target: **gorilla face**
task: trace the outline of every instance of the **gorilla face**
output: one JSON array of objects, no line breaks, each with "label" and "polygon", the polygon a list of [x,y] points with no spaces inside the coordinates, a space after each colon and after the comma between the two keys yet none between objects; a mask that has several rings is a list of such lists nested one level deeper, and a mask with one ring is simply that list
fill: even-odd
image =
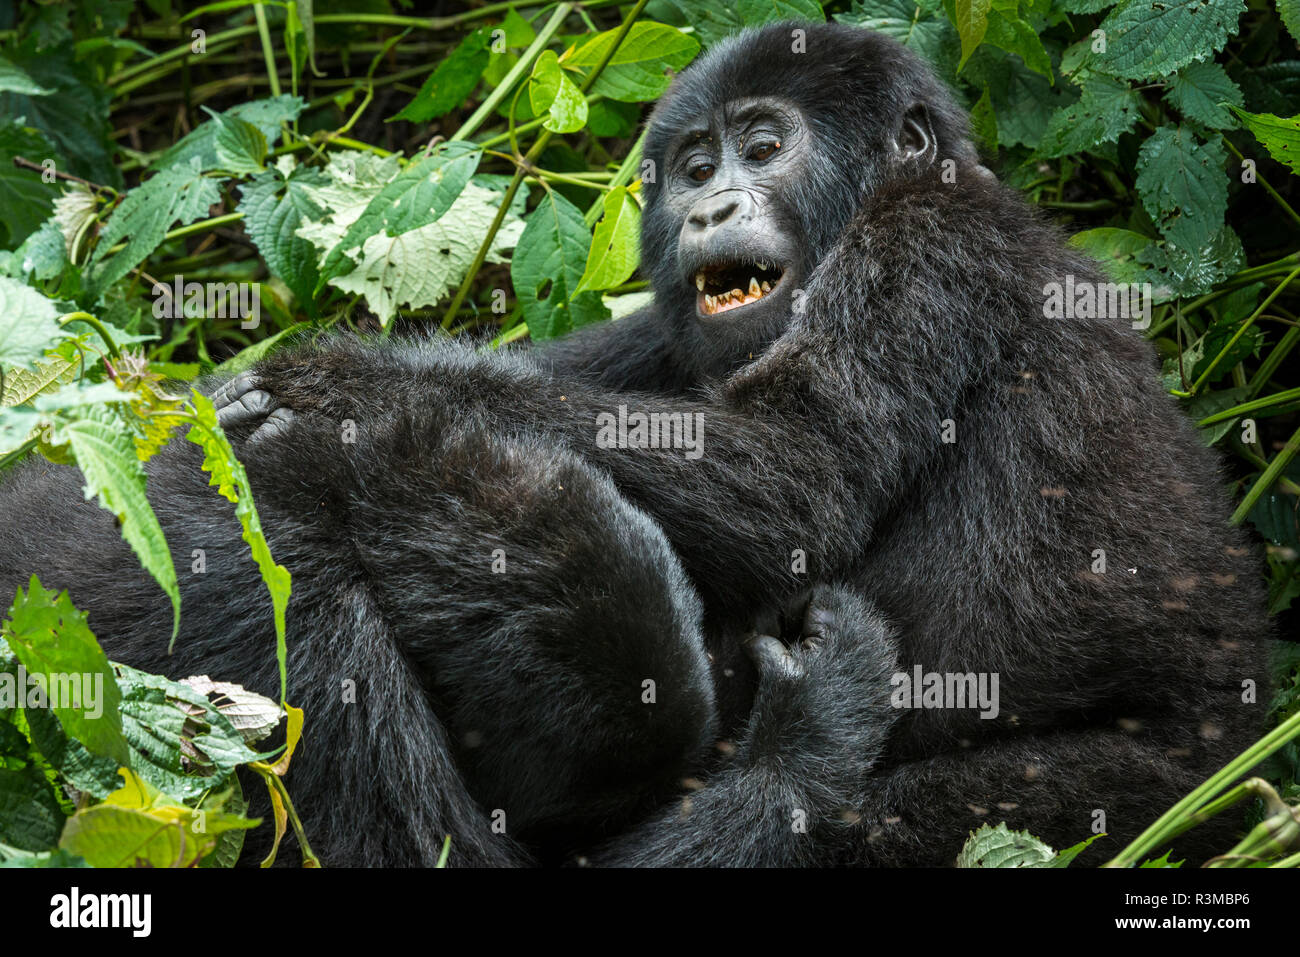
[{"label": "gorilla face", "polygon": [[789,313],[791,290],[797,286],[804,266],[799,260],[798,219],[782,205],[788,192],[780,187],[804,173],[811,144],[805,118],[793,103],[772,98],[751,98],[724,104],[675,136],[667,148],[665,173],[668,178],[665,202],[674,221],[681,223],[676,245],[678,277],[683,284],[694,289],[695,317],[705,323],[742,323],[764,327],[771,324],[772,317]]}]

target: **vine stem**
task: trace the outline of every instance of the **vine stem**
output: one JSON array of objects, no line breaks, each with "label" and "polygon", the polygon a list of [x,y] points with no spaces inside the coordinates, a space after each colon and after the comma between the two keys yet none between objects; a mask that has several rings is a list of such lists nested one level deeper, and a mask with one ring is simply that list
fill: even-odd
[{"label": "vine stem", "polygon": [[[447,310],[441,324],[444,330],[450,328],[490,250],[496,236],[527,172],[543,151],[553,135],[548,129],[537,140],[518,166],[507,189],[505,196],[465,276]],[[649,0],[638,0],[635,6],[630,10],[602,59],[580,85],[580,92],[585,95],[612,59],[636,20]],[[563,3],[562,8],[572,6]]]},{"label": "vine stem", "polygon": [[254,5],[254,12],[258,31],[260,38],[269,81],[271,95],[277,97],[281,95],[278,73],[274,57],[274,51],[269,31],[268,23],[263,5],[259,2]]},{"label": "vine stem", "polygon": [[[1296,223],[1300,225],[1300,216],[1267,181],[1257,169],[1255,173],[1256,181],[1263,186],[1270,196]],[[1226,136],[1221,136],[1222,141],[1240,161],[1245,161],[1245,157],[1231,142]]]},{"label": "vine stem", "polygon": [[1297,429],[1245,495],[1230,518],[1232,524],[1240,524],[1247,516],[1256,502],[1284,471],[1300,449],[1300,429]]}]

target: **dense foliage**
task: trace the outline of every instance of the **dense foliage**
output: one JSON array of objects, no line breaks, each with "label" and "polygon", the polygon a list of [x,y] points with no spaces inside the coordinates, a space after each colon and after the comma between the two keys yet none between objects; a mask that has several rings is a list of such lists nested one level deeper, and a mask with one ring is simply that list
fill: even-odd
[{"label": "dense foliage", "polygon": [[[277,613],[281,662],[289,573],[270,556],[244,475],[203,396],[185,385],[205,372],[245,367],[285,337],[340,325],[387,333],[400,325],[492,333],[495,342],[549,338],[630,312],[650,295],[637,276],[641,181],[640,131],[647,107],[700,51],[747,24],[828,17],[890,34],[926,58],[971,109],[975,136],[991,167],[1061,223],[1121,281],[1151,285],[1148,334],[1162,357],[1165,386],[1234,463],[1235,522],[1249,522],[1268,544],[1269,600],[1283,630],[1294,632],[1300,606],[1300,315],[1300,218],[1294,210],[1300,159],[1300,1],[1281,0],[845,0],[642,0],[636,2],[441,4],[432,18],[384,0],[227,0],[184,11],[170,0],[82,0],[0,6],[0,427],[0,470],[33,453],[75,465],[180,616],[184,614],[169,550],[149,505],[143,464],[182,424],[204,449],[213,486],[235,503]],[[49,593],[35,579],[12,601],[0,645],[0,674],[101,674],[118,719],[91,724],[74,709],[28,709],[0,699],[0,808],[0,856],[23,862],[229,864],[247,821],[233,768],[249,765],[269,784],[279,833],[294,815],[280,781],[302,716],[259,698],[250,728],[221,706],[248,694],[236,686],[166,682],[108,662],[68,596]],[[1270,753],[1269,775],[1287,799],[1297,798],[1300,675],[1283,660],[1278,730],[1237,771]],[[1001,829],[968,854],[970,861],[1054,859]],[[1156,826],[1123,860],[1143,854],[1222,789],[1230,774]],[[278,764],[248,748],[288,713],[288,743]],[[1281,808],[1271,790],[1243,790],[1269,815]],[[139,845],[139,833],[162,822],[158,837]]]}]

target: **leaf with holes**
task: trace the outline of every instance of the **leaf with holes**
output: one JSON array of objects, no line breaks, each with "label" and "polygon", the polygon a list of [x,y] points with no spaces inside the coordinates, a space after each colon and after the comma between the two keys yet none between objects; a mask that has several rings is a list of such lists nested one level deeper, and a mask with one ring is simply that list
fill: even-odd
[{"label": "leaf with holes", "polygon": [[540,204],[528,217],[510,266],[512,282],[531,335],[536,340],[555,338],[583,325],[606,318],[608,314],[597,292],[574,293],[583,275],[591,244],[591,236],[581,211],[556,191],[548,191]]},{"label": "leaf with holes", "polygon": [[591,290],[604,290],[620,285],[632,275],[639,262],[640,208],[626,187],[620,187],[609,192],[604,198],[602,219],[597,223],[583,275],[575,290],[575,294]]},{"label": "leaf with holes", "polygon": [[1124,0],[1102,22],[1099,28],[1107,39],[1105,52],[1093,54],[1089,59],[1101,71],[1126,79],[1148,79],[1174,72],[1195,61],[1206,61],[1237,32],[1239,16],[1246,10],[1245,0]]}]

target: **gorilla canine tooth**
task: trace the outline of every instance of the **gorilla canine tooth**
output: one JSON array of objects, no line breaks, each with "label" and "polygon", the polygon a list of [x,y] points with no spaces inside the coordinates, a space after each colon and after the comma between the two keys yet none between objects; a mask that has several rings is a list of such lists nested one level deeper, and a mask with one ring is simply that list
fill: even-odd
[{"label": "gorilla canine tooth", "polygon": [[704,274],[701,272],[696,274],[695,282],[698,291],[703,291],[705,284],[705,279]]},{"label": "gorilla canine tooth", "polygon": [[752,276],[751,278],[748,291],[751,296],[758,297],[761,295],[761,289],[758,280]]}]

